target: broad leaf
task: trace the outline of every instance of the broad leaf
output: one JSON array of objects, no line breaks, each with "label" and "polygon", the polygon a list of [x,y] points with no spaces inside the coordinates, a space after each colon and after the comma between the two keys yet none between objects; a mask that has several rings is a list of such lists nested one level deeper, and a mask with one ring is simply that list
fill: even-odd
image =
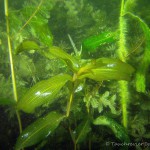
[{"label": "broad leaf", "polygon": [[[49,51],[47,47],[40,46],[40,45],[37,41],[31,40],[25,40],[16,48],[15,53],[16,55],[22,52],[28,51],[28,52],[32,51],[32,52],[36,51],[37,52],[43,56],[44,56],[50,59],[54,59],[54,56],[53,55],[49,53]],[[47,43],[46,45],[51,44],[49,45],[53,44],[50,42],[49,44],[49,38],[48,40],[47,38],[48,41],[44,40],[46,37],[41,37],[43,38],[42,42],[43,41]]]},{"label": "broad leaf", "polygon": [[114,33],[109,32],[105,32],[98,35],[92,36],[83,40],[82,44],[83,50],[84,51],[94,52],[96,48],[97,48],[102,45],[109,43],[114,42],[116,37],[115,38],[116,34]]},{"label": "broad leaf", "polygon": [[44,117],[37,120],[26,128],[21,134],[18,138],[15,147],[16,150],[19,150],[26,147],[31,146],[38,143],[39,142],[48,136],[57,128],[59,124],[65,116],[56,112],[50,112],[49,114]]},{"label": "broad leaf", "polygon": [[23,97],[18,103],[17,108],[22,110],[27,113],[33,113],[35,109],[43,104],[47,103],[51,103],[53,102],[55,97],[59,91],[64,85],[67,81],[72,79],[72,77],[66,74],[61,74],[46,80],[42,81],[34,85]]},{"label": "broad leaf", "polygon": [[40,46],[37,44],[38,43],[32,40],[25,40],[16,48],[15,53],[15,54],[19,54],[20,52],[34,50],[40,50]]},{"label": "broad leaf", "polygon": [[80,68],[77,75],[78,75],[78,79],[89,78],[97,81],[108,80],[113,80],[111,79],[120,80],[129,80],[131,76],[134,71],[133,67],[128,64],[121,61],[117,59],[105,58],[99,58],[99,59],[92,61],[86,65]]},{"label": "broad leaf", "polygon": [[76,135],[76,141],[75,139],[76,144],[80,143],[85,140],[86,137],[89,132],[91,131],[90,122],[89,120],[86,120],[84,121],[79,125],[75,131]]},{"label": "broad leaf", "polygon": [[129,141],[129,137],[124,127],[120,125],[115,121],[112,119],[105,116],[101,116],[97,118],[93,121],[94,125],[103,125],[108,127],[111,128],[117,138],[121,140],[123,142],[129,143],[130,139]]},{"label": "broad leaf", "polygon": [[61,59],[65,61],[67,65],[71,70],[76,72],[77,71],[79,66],[78,62],[75,58],[68,54],[64,51],[59,48],[59,47],[54,46],[49,49],[50,53],[54,55],[56,57]]}]

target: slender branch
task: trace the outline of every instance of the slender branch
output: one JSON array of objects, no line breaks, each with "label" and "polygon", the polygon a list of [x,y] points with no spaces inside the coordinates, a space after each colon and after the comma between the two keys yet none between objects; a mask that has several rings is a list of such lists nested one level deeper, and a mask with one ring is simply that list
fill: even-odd
[{"label": "slender branch", "polygon": [[[118,55],[121,61],[126,62],[127,57],[128,53],[127,54],[126,39],[126,29],[127,31],[126,21],[124,17],[125,12],[124,8],[125,2],[125,0],[121,0],[121,7],[119,21],[119,27],[120,33],[119,38],[119,42]],[[120,93],[119,91],[120,98],[122,109],[122,110],[123,125],[126,129],[128,125],[128,114],[127,109],[129,98],[128,82],[126,81],[119,81]]]},{"label": "slender branch", "polygon": [[12,79],[13,89],[14,99],[17,103],[18,100],[17,93],[16,83],[15,74],[13,61],[12,52],[12,48],[10,38],[10,34],[9,36],[10,33],[9,26],[8,11],[8,0],[4,0],[5,4],[4,2],[5,10],[6,23],[7,37],[8,44],[9,56],[10,61],[11,73]]},{"label": "slender branch", "polygon": [[[30,17],[25,23],[22,27],[18,32],[17,35],[22,32],[22,31],[25,27],[28,23],[29,25],[29,23],[35,15],[39,10],[44,0],[41,0],[39,4],[36,9]],[[12,39],[14,37],[13,35]],[[15,34],[15,36],[16,36],[16,35]]]},{"label": "slender branch", "polygon": [[136,48],[129,53],[128,54],[126,57],[128,57],[133,53],[138,50],[141,45],[142,45],[145,40],[145,37],[143,37],[140,43],[140,40],[139,43],[137,46],[138,47],[134,47]]},{"label": "slender branch", "polygon": [[73,136],[72,135],[72,130],[70,126],[69,127],[69,132],[71,136],[74,146],[74,150],[76,150],[76,142]]},{"label": "slender branch", "polygon": [[[17,103],[18,100],[17,91],[16,83],[15,74],[13,60],[12,52],[12,48],[10,39],[10,35],[9,22],[8,15],[9,17],[8,13],[9,15],[8,10],[8,0],[4,0],[5,13],[6,21],[7,38],[8,43],[9,57],[10,61],[11,73],[12,79],[13,91],[14,99]],[[18,118],[19,130],[21,134],[22,131],[22,127],[20,115],[18,111],[16,109],[17,120]]]},{"label": "slender branch", "polygon": [[75,88],[74,90],[75,86],[75,83],[77,76],[75,73],[73,76],[73,87],[72,87],[70,96],[68,104],[67,109],[66,117],[69,117],[70,109],[71,109],[71,105],[73,100],[74,92]]},{"label": "slender branch", "polygon": [[73,97],[74,91],[72,91],[70,95],[69,103],[68,103],[66,116],[69,117],[70,110],[73,99]]},{"label": "slender branch", "polygon": [[19,111],[16,110],[17,120],[18,118],[19,130],[21,134],[22,132],[22,126],[21,119]]}]

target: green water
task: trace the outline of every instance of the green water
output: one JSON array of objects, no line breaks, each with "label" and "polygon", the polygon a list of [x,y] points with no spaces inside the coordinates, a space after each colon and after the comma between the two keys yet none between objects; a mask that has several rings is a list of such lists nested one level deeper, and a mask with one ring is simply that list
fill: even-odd
[{"label": "green water", "polygon": [[149,68],[150,60],[150,5],[149,0],[45,0],[18,0],[14,1],[0,0],[0,104],[0,150],[17,150],[21,149],[30,150],[72,150],[127,149],[148,150],[150,146],[150,120],[149,116],[150,110],[150,72]]}]

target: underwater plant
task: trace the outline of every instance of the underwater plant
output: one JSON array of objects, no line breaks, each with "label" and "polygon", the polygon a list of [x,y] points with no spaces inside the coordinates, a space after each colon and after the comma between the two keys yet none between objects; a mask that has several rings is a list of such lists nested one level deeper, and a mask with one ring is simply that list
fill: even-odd
[{"label": "underwater plant", "polygon": [[[99,11],[94,11],[92,5],[88,4],[83,4],[88,1],[81,0],[79,8],[76,0],[66,1],[55,1],[50,0],[51,4],[43,0],[34,3],[38,6],[33,7],[34,2],[28,3],[24,3],[24,7],[20,10],[20,15],[22,19],[18,20],[18,27],[11,22],[11,17],[17,20],[17,15],[13,11],[9,21],[8,6],[8,1],[5,0],[5,10],[8,46],[9,52],[13,90],[14,98],[7,98],[4,91],[0,101],[0,105],[7,105],[15,110],[18,120],[20,130],[20,134],[15,145],[14,149],[19,150],[30,146],[39,149],[47,145],[55,145],[57,137],[58,143],[72,141],[68,148],[80,149],[83,145],[89,149],[96,148],[93,143],[103,143],[102,147],[106,147],[106,139],[120,141],[123,143],[130,143],[130,135],[136,137],[139,142],[143,138],[150,138],[146,132],[144,127],[150,123],[143,120],[141,114],[136,114],[133,116],[128,115],[128,109],[131,96],[133,91],[129,91],[130,85],[128,81],[134,82],[136,91],[145,93],[146,87],[145,82],[149,64],[148,54],[149,40],[149,27],[141,18],[129,11],[131,6],[135,4],[134,0],[121,1],[121,7],[119,25],[116,30],[104,30],[96,34],[94,33],[97,27],[98,21],[97,17],[102,17]],[[127,21],[125,17],[136,20],[140,25],[146,40],[146,45],[140,67],[135,69],[127,63],[130,62],[135,66],[128,56],[130,52],[126,43],[129,37],[125,34],[128,30]],[[65,9],[68,20],[66,21],[67,27],[65,31],[68,35],[72,47],[68,50],[64,43],[64,47],[58,44],[61,36],[54,36],[53,30],[57,27],[51,25],[52,29],[49,27],[49,23],[51,14],[50,11],[59,11]],[[88,23],[87,18],[82,22],[79,21],[80,15],[83,10],[90,11],[95,19],[96,25],[88,33],[75,38],[75,43],[73,39],[76,33],[70,35],[68,31],[71,31],[71,27],[77,30],[81,30]],[[114,45],[118,45],[118,51],[115,51],[115,57],[111,58],[105,55],[108,51],[103,52],[100,56],[96,54],[103,48]],[[26,125],[24,125],[25,122],[23,118],[29,115],[35,117]],[[144,116],[150,108],[146,108],[144,104],[140,106]],[[3,75],[0,76],[2,87],[6,80]],[[135,71],[136,79],[132,81],[132,76]],[[54,17],[59,18],[64,15],[58,14]],[[80,44],[82,45],[80,50],[76,47]],[[109,137],[113,133],[114,137],[106,138],[105,135]],[[24,18],[27,20],[25,24],[22,23]],[[12,26],[14,26],[14,30],[10,31]],[[118,80],[120,88],[116,85]],[[82,39],[81,43],[78,42],[78,39]],[[127,144],[123,149],[128,149]],[[89,56],[94,54],[98,57]],[[13,44],[12,39],[16,38]],[[88,28],[83,30],[88,32]],[[122,112],[122,118],[119,117]],[[34,12],[31,8],[35,8]],[[78,19],[79,22],[75,24]],[[130,126],[128,122],[132,123]],[[59,146],[63,149],[62,145]],[[10,86],[6,84],[6,87]],[[119,102],[121,102],[121,108]],[[121,124],[121,118],[123,121]],[[32,37],[31,39],[27,37]]]},{"label": "underwater plant", "polygon": [[[69,99],[67,103],[66,110],[66,115],[62,114],[58,112],[51,112],[43,118],[39,119],[32,124],[23,131],[17,140],[16,149],[20,149],[24,147],[29,146],[38,142],[43,138],[49,134],[59,125],[60,121],[65,120],[69,117],[71,110],[71,106],[76,96],[75,94],[77,89],[81,83],[85,82],[87,78],[97,81],[110,80],[129,80],[134,70],[131,66],[116,59],[108,58],[99,58],[95,60],[85,60],[82,64],[82,59],[78,59],[68,54],[58,47],[52,46],[45,52],[49,51],[49,53],[65,62],[67,66],[72,72],[71,74],[60,74],[50,78],[51,79],[44,80],[37,83],[20,99],[16,106],[17,110],[21,110],[27,113],[33,113],[41,106],[46,103],[49,105],[55,102],[55,98],[62,87],[68,83],[68,87],[69,93],[68,95]],[[91,114],[87,114],[88,119],[86,122],[86,126],[88,125],[89,129],[92,119],[96,125],[101,124],[105,125],[105,120],[108,127],[112,122],[116,127],[112,128],[114,132],[119,132],[117,128],[120,128],[120,133],[115,135],[121,140],[123,140],[122,138],[126,138],[124,140],[128,140],[127,136],[124,132],[120,125],[109,119],[105,116],[99,118],[94,121],[90,115]],[[26,46],[24,47],[22,46],[22,51],[26,50]],[[90,131],[88,128],[88,131],[81,134],[86,134]],[[75,139],[78,141],[74,142],[77,144],[79,139]],[[21,43],[21,46],[26,44]],[[33,44],[33,47],[31,50],[33,49],[35,44]],[[32,45],[29,41],[30,46]],[[19,50],[18,48],[16,54]],[[56,119],[56,124],[54,121]],[[52,118],[52,121],[48,121],[51,120]],[[79,131],[82,132],[84,131]]]}]

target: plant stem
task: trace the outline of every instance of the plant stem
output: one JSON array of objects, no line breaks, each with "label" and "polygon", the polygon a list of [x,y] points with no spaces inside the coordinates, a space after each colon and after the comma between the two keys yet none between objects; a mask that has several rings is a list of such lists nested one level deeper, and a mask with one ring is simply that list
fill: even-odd
[{"label": "plant stem", "polygon": [[10,34],[9,36],[10,33],[9,26],[8,11],[8,0],[3,1],[6,3],[4,3],[5,7],[5,11],[6,23],[7,37],[8,45],[9,55],[10,63],[11,71],[12,81],[13,89],[14,99],[17,103],[18,100],[17,93],[16,83],[15,76],[14,67],[12,53],[12,49],[10,39]]},{"label": "plant stem", "polygon": [[[126,62],[127,55],[126,40],[126,34],[125,36],[126,30],[126,20],[124,18],[124,5],[125,1],[123,0],[121,2],[121,7],[119,21],[119,27],[120,33],[118,53],[119,58],[124,62]],[[119,81],[119,86],[120,92],[119,94],[121,98],[120,101],[121,101],[122,109],[123,124],[127,129],[127,123],[128,125],[127,120],[128,120],[127,117],[127,106],[129,98],[128,84],[127,81]]]},{"label": "plant stem", "polygon": [[118,55],[119,57],[122,61],[126,62],[127,54],[126,42],[126,38],[125,34],[126,30],[126,20],[124,18],[124,0],[122,0],[121,5],[120,15],[119,20],[119,28],[120,32],[119,37],[119,46]]},{"label": "plant stem", "polygon": [[74,93],[75,83],[77,75],[75,73],[73,76],[73,80],[71,92],[68,104],[67,109],[66,117],[69,117],[69,113],[70,113],[71,106],[73,99]]},{"label": "plant stem", "polygon": [[22,126],[20,114],[18,110],[16,110],[17,120],[18,120],[19,128],[20,133],[22,133]]},{"label": "plant stem", "polygon": [[119,94],[121,98],[120,102],[121,100],[122,110],[122,118],[123,120],[122,119],[123,125],[126,129],[128,125],[128,113],[127,109],[129,97],[128,84],[128,82],[126,81],[119,81],[120,93]]},{"label": "plant stem", "polygon": [[[12,48],[10,38],[10,31],[9,26],[8,11],[8,0],[4,0],[5,13],[6,21],[7,38],[8,44],[9,55],[10,63],[11,73],[12,79],[13,91],[14,99],[17,103],[18,101],[17,91],[16,82],[15,75],[14,66],[12,52]],[[19,125],[19,129],[20,133],[22,132],[22,128],[20,115],[18,111],[16,109],[16,113]]]},{"label": "plant stem", "polygon": [[68,117],[69,115],[72,102],[73,98],[74,90],[73,90],[70,95],[69,103],[68,103],[66,116]]}]

